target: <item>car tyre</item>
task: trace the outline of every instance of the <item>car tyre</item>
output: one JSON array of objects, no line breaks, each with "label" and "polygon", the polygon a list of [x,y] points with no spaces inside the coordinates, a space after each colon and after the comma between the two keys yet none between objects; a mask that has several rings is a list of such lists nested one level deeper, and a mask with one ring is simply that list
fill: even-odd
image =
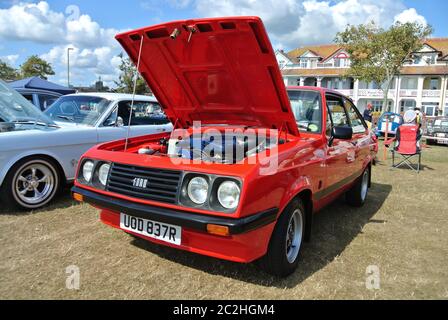
[{"label": "car tyre", "polygon": [[370,169],[369,166],[357,180],[353,186],[346,194],[346,202],[350,205],[356,207],[361,207],[364,205],[367,198],[370,184]]},{"label": "car tyre", "polygon": [[301,252],[305,231],[305,218],[306,218],[304,206],[300,199],[294,199],[288,206],[280,217],[276,225],[268,247],[268,252],[259,262],[263,270],[272,275],[279,277],[286,277],[292,274],[296,270],[300,260]]},{"label": "car tyre", "polygon": [[60,192],[62,177],[57,165],[54,161],[46,158],[38,157],[30,157],[17,162],[9,171],[5,178],[4,182],[0,189],[0,199],[9,209],[28,210],[35,210],[43,207],[53,200],[56,195]]}]

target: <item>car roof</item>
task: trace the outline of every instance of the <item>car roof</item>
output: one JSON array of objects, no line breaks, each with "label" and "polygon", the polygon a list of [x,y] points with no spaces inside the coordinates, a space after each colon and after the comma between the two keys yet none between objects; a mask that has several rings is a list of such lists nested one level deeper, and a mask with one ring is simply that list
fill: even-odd
[{"label": "car roof", "polygon": [[27,88],[15,88],[16,91],[22,94],[34,94],[32,93],[40,94],[38,93],[52,95],[60,97],[60,96],[64,96],[60,93],[48,90],[39,89]]},{"label": "car roof", "polygon": [[286,86],[286,89],[289,90],[308,90],[326,93],[331,93],[336,94],[341,96],[345,96],[339,92],[338,91],[322,87],[308,86]]},{"label": "car roof", "polygon": [[[132,94],[111,93],[97,92],[86,92],[84,93],[79,93],[67,95],[64,97],[75,96],[82,96],[97,97],[102,98],[113,101],[116,100],[132,100],[133,96]],[[135,95],[134,99],[137,100],[142,100],[146,101],[157,102],[157,99],[153,96],[139,95]]]}]

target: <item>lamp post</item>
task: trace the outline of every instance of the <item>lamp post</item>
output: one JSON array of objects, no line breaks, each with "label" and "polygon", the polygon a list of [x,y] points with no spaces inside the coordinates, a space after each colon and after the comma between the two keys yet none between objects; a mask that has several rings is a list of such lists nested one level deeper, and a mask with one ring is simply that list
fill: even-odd
[{"label": "lamp post", "polygon": [[75,49],[73,48],[67,48],[67,84],[69,88],[70,86],[70,51]]}]

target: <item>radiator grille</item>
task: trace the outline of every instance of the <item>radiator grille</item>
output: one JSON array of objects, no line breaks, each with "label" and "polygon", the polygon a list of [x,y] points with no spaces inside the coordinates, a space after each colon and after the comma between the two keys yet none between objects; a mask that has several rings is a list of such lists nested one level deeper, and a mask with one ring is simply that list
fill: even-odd
[{"label": "radiator grille", "polygon": [[[181,172],[177,171],[165,170],[128,165],[118,164],[114,163],[112,167],[109,177],[107,188],[108,191],[132,197],[168,203],[176,203],[179,184],[181,177]],[[135,183],[135,179],[139,179],[140,183]]]}]

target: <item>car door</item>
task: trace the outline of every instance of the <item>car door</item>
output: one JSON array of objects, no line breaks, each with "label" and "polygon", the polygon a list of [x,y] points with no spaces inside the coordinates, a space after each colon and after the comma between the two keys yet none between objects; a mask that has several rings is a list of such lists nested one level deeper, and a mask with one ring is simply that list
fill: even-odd
[{"label": "car door", "polygon": [[[353,173],[355,166],[356,157],[355,152],[355,148],[350,140],[334,139],[332,144],[327,147],[326,157],[327,177],[327,188],[331,188],[329,190],[337,191],[339,187],[341,187],[349,182],[348,179]],[[348,115],[346,111],[343,99],[341,96],[334,94],[326,94],[326,99],[328,114],[326,135],[328,140],[330,139],[332,128],[336,126],[350,126]]]},{"label": "car door", "polygon": [[355,161],[353,164],[353,173],[359,173],[363,168],[367,158],[369,157],[371,144],[371,138],[368,132],[368,128],[365,122],[357,109],[352,102],[348,99],[344,97],[344,104],[348,115],[349,121],[353,131],[353,137],[351,142],[354,147],[355,153]]},{"label": "car door", "polygon": [[160,107],[156,102],[140,101],[134,101],[132,115],[130,111],[132,103],[130,100],[124,100],[117,103],[112,109],[109,115],[103,123],[98,128],[98,139],[100,143],[110,141],[122,139],[126,138],[128,131],[128,126],[130,121],[131,126],[129,130],[129,136],[133,137],[171,131],[172,126],[163,113],[161,114],[151,113],[155,107]]}]

